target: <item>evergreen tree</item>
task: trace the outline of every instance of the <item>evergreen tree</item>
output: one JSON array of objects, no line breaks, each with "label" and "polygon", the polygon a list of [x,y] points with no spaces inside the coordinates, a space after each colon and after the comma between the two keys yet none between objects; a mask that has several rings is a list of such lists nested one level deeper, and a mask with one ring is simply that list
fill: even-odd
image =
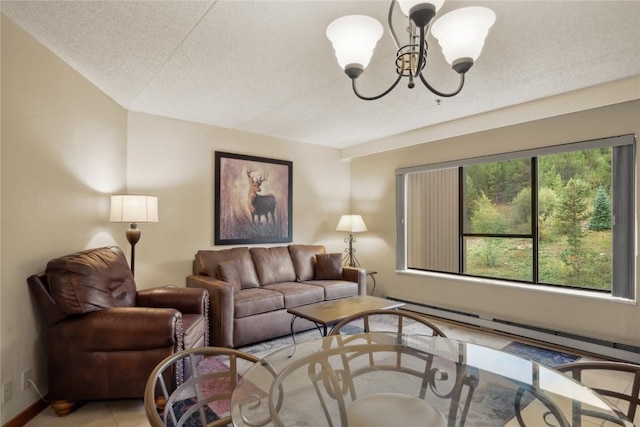
[{"label": "evergreen tree", "polygon": [[584,243],[585,235],[583,228],[583,224],[589,216],[587,199],[588,187],[584,181],[572,178],[566,185],[558,206],[556,213],[559,231],[566,236],[567,243],[567,247],[560,255],[561,260],[572,270],[574,279],[576,284],[580,284],[581,278],[581,274],[585,266],[589,263],[590,255]]},{"label": "evergreen tree", "polygon": [[593,212],[589,226],[589,230],[596,231],[602,231],[611,229],[611,210],[610,199],[603,186],[600,185],[594,198],[593,205]]}]

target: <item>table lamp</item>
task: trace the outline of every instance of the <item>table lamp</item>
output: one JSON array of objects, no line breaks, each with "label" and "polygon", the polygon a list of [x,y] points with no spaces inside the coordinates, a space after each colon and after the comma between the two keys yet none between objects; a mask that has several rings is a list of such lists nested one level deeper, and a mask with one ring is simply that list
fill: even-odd
[{"label": "table lamp", "polygon": [[131,262],[130,262],[132,273],[134,273],[135,263],[135,246],[141,236],[141,232],[137,227],[137,223],[154,222],[158,222],[158,200],[156,196],[136,195],[111,195],[111,205],[110,222],[126,222],[130,223],[130,227],[126,232],[127,239],[131,246]]},{"label": "table lamp", "polygon": [[344,243],[348,243],[348,247],[345,251],[345,255],[343,259],[343,263],[345,266],[356,267],[360,266],[355,254],[355,250],[352,245],[357,241],[353,236],[354,233],[367,231],[367,228],[361,216],[362,215],[342,215],[336,228],[337,231],[345,231],[349,232],[349,236],[344,239]]}]

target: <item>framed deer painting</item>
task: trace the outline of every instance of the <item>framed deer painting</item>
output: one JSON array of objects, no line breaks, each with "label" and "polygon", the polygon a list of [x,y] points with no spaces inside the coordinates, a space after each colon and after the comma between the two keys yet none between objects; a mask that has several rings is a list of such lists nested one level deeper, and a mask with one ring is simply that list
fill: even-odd
[{"label": "framed deer painting", "polygon": [[272,243],[286,243],[292,241],[292,162],[216,151],[215,156],[215,212],[214,237],[215,245],[226,245]]}]

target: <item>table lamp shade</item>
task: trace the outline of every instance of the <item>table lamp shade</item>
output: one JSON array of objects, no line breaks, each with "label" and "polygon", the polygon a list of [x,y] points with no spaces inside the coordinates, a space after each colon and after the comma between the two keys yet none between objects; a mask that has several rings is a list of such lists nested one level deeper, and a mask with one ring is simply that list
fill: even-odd
[{"label": "table lamp shade", "polygon": [[149,222],[158,222],[159,218],[158,213],[158,198],[154,196],[136,195],[111,195],[111,202],[110,222],[144,223]]},{"label": "table lamp shade", "polygon": [[350,233],[354,233],[367,231],[367,228],[361,216],[362,215],[342,215],[337,226],[336,231],[345,231]]}]

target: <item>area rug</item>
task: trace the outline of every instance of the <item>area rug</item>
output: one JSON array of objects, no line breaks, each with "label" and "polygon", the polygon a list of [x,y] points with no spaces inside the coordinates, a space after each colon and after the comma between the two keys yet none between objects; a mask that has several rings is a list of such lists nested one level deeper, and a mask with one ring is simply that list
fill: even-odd
[{"label": "area rug", "polygon": [[[242,351],[253,354],[259,357],[263,357],[272,352],[280,348],[294,344],[294,340],[291,335],[287,335],[270,340],[238,348]],[[295,333],[295,343],[298,344],[323,337],[319,330],[314,328],[306,331]],[[353,325],[348,325],[341,330],[345,333],[350,334],[354,334],[363,332],[363,328],[361,326]]]},{"label": "area rug", "polygon": [[[231,377],[219,377],[205,380],[200,383],[200,389],[203,395],[208,397],[217,394],[232,393]],[[223,372],[229,371],[228,361],[224,358],[214,357],[203,358],[198,365],[198,373]],[[230,399],[223,399],[211,402],[208,406],[212,409],[215,414],[222,416],[228,415],[230,411]]]},{"label": "area rug", "polygon": [[578,360],[579,356],[528,344],[514,341],[503,347],[502,350],[514,355],[536,362],[549,367],[555,367],[560,365],[574,362]]},{"label": "area rug", "polygon": [[[196,402],[195,398],[188,398],[174,403],[173,408],[176,419],[179,420]],[[199,410],[190,416],[183,424],[184,427],[202,427]],[[219,418],[208,406],[204,406],[205,415],[207,423],[210,423],[219,419]],[[173,427],[174,425],[171,418],[168,413],[164,414],[168,417],[165,423],[168,427]]]}]

